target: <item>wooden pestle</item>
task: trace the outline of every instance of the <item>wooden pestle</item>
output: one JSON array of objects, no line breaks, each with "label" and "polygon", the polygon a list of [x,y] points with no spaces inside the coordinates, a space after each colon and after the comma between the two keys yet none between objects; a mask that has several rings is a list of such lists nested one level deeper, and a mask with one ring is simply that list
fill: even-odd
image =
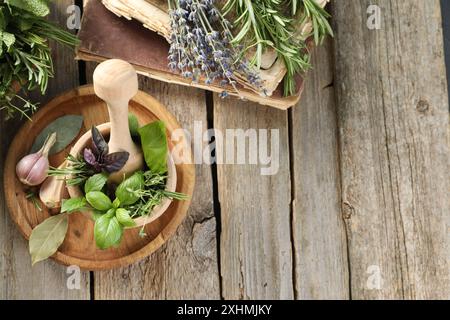
[{"label": "wooden pestle", "polygon": [[132,65],[122,60],[112,59],[104,62],[97,66],[93,74],[94,88],[96,95],[107,103],[111,125],[110,139],[108,144],[110,153],[121,151],[127,151],[130,155],[129,159],[123,168],[119,171],[110,175],[109,181],[115,183],[119,183],[127,176],[143,168],[144,163],[142,150],[133,142],[129,129],[128,116],[128,107],[130,99],[134,97],[138,91],[138,80],[136,72]]}]

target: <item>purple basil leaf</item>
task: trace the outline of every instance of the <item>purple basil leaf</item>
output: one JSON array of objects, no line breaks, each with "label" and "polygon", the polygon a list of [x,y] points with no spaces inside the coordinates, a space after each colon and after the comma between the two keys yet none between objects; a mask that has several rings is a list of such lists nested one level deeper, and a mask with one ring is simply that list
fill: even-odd
[{"label": "purple basil leaf", "polygon": [[108,145],[99,131],[94,125],[91,130],[92,138],[93,143],[97,152],[100,157],[102,157],[107,154],[108,154],[109,150],[109,149]]},{"label": "purple basil leaf", "polygon": [[108,154],[103,157],[103,162],[102,164],[105,170],[109,173],[116,172],[122,169],[124,165],[125,165],[129,158],[129,153],[127,152],[117,152],[109,154]]},{"label": "purple basil leaf", "polygon": [[85,147],[83,156],[85,161],[98,173],[102,171],[102,167],[100,163],[97,160],[95,155],[91,149]]},{"label": "purple basil leaf", "polygon": [[98,165],[98,163],[94,154],[91,149],[87,148],[84,149],[84,155],[83,153],[84,159],[89,165],[93,166]]},{"label": "purple basil leaf", "polygon": [[91,144],[90,144],[92,149],[91,149],[96,158],[100,158],[99,154],[99,150],[98,152],[97,148],[93,142],[93,140]]}]

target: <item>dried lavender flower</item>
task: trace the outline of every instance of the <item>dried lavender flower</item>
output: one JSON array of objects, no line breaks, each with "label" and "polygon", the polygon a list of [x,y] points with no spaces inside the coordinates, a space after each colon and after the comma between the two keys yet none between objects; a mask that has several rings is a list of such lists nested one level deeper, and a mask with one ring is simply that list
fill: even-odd
[{"label": "dried lavender flower", "polygon": [[[173,70],[177,70],[185,77],[197,83],[201,75],[204,79],[205,84],[209,85],[218,80],[221,86],[230,84],[238,95],[240,93],[236,85],[238,78],[242,78],[264,93],[259,75],[240,53],[239,49],[231,45],[232,35],[230,30],[231,25],[222,15],[215,5],[215,0],[168,0],[172,31],[171,38],[171,44],[168,57],[168,65]],[[224,97],[228,94],[224,92],[220,95]]]}]

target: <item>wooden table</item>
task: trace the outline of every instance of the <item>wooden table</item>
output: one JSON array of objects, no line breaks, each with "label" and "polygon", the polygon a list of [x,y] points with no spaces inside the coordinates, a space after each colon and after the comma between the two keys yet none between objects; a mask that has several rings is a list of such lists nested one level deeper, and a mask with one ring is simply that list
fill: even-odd
[{"label": "wooden table", "polygon": [[[223,100],[204,91],[167,84],[142,78],[140,82],[141,88],[161,100],[186,128],[192,130],[195,121],[202,121],[205,128],[278,129],[280,134],[280,170],[276,176],[261,176],[257,165],[197,165],[197,187],[189,215],[174,237],[156,253],[142,262],[123,269],[105,272],[81,272],[81,289],[69,290],[66,284],[69,275],[66,269],[50,260],[31,268],[27,245],[10,219],[0,190],[1,299],[189,299],[193,298],[224,299],[349,299],[398,298],[403,299],[450,298],[450,152],[449,107],[444,58],[440,0],[377,0],[382,12],[381,30],[369,30],[366,26],[367,8],[373,1],[339,0],[331,6],[336,37],[314,52],[314,70],[310,73],[301,104],[286,112],[232,99]],[[54,46],[56,75],[42,103],[60,93],[91,80],[93,65],[75,62],[71,51]],[[1,140],[0,163],[2,167],[10,140],[17,130],[19,121],[0,123]],[[52,18],[65,25],[67,17],[66,8],[73,0],[61,0],[54,5]]]}]

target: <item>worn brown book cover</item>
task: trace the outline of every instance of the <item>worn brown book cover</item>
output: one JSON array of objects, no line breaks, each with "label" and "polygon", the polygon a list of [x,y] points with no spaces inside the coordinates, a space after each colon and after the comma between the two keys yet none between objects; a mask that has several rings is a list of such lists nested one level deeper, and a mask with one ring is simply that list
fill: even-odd
[{"label": "worn brown book cover", "polygon": [[[199,83],[193,83],[190,79],[186,79],[177,72],[170,69],[167,64],[169,45],[164,38],[142,26],[139,22],[119,17],[110,11],[99,1],[89,1],[85,7],[80,31],[78,35],[81,42],[77,50],[77,58],[85,60],[99,62],[108,59],[114,58],[126,60],[135,66],[139,73],[161,81],[196,87],[221,93],[225,89],[217,84],[205,85],[200,79]],[[286,109],[298,102],[303,86],[303,82],[300,76],[297,81],[298,87],[298,94],[290,97],[282,97],[282,83],[270,97],[260,95],[240,84],[239,89],[241,98],[282,109]],[[232,88],[228,88],[229,94],[234,94]]]}]

